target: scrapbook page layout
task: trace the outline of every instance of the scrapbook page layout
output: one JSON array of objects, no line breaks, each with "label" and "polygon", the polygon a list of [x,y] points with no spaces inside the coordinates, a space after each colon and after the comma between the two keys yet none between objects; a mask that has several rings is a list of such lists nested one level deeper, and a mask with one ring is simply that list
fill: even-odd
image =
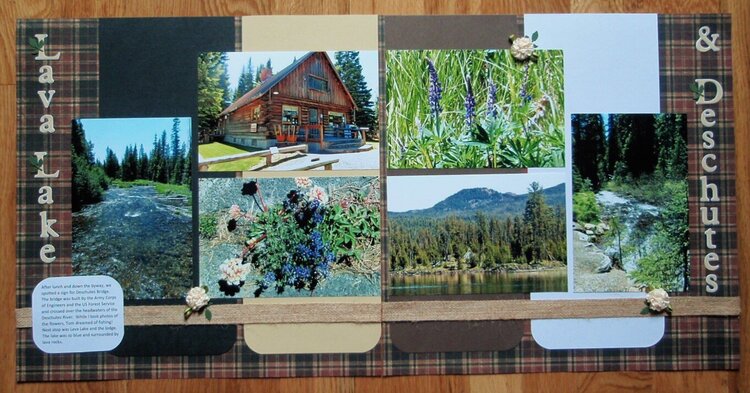
[{"label": "scrapbook page layout", "polygon": [[16,307],[18,382],[150,378],[236,378],[316,376],[374,376],[575,371],[736,369],[739,365],[739,287],[736,230],[731,24],[727,15],[577,14],[467,16],[276,16],[46,20],[17,21],[18,245]]}]

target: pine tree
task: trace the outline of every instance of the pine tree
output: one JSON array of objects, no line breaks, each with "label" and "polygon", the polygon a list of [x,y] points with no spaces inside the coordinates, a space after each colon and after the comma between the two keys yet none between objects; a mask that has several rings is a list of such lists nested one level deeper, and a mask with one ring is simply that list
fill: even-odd
[{"label": "pine tree", "polygon": [[633,127],[632,134],[627,143],[624,160],[629,172],[634,178],[638,178],[644,174],[652,174],[655,168],[658,160],[656,152],[656,141],[654,129],[655,120],[652,115],[632,115]]},{"label": "pine tree", "polygon": [[112,150],[107,146],[105,155],[104,170],[107,176],[111,178],[120,178],[120,165],[116,156]]},{"label": "pine tree", "polygon": [[252,64],[252,60],[251,57],[248,61],[247,65],[243,66],[242,72],[239,79],[237,90],[236,88],[234,99],[237,100],[249,91],[253,89],[255,85],[255,82]]},{"label": "pine tree", "polygon": [[123,181],[135,181],[138,177],[138,164],[137,149],[136,144],[132,146],[127,146],[122,160],[121,169],[121,177]]},{"label": "pine tree", "polygon": [[167,138],[167,134],[164,129],[159,140],[159,154],[161,162],[160,163],[159,170],[155,173],[156,177],[155,181],[163,183],[168,183],[170,173],[169,158]]},{"label": "pine tree", "polygon": [[191,158],[190,151],[183,142],[182,152],[184,150],[185,154],[182,160],[181,177],[182,184],[191,185],[191,175],[192,171],[191,164]]},{"label": "pine tree", "polygon": [[367,85],[363,72],[359,57],[359,52],[355,51],[339,51],[335,53],[335,67],[346,87],[352,96],[357,107],[355,112],[356,124],[362,127],[368,127],[372,133],[375,131],[377,117],[373,108],[372,95],[372,91]]},{"label": "pine tree", "polygon": [[264,66],[260,65],[256,68],[254,80],[256,86],[257,85],[261,83],[261,74],[263,67]]},{"label": "pine tree", "polygon": [[173,184],[182,184],[183,151],[181,150],[180,135],[179,137],[180,129],[180,119],[174,117],[171,135],[171,140],[170,171],[170,175],[169,182]]},{"label": "pine tree", "polygon": [[93,144],[86,140],[85,133],[82,123],[78,120],[73,120],[71,127],[72,136],[71,141],[72,193],[72,209],[74,212],[82,209],[83,205],[94,203],[101,201],[104,196],[104,192],[108,187],[108,179],[102,167],[96,165],[93,153]]},{"label": "pine tree", "polygon": [[226,62],[227,60],[227,54],[222,54],[219,72],[219,87],[222,91],[222,110],[230,105],[232,102],[233,95],[230,88],[229,83],[229,79]]},{"label": "pine tree", "polygon": [[544,260],[548,254],[545,245],[545,240],[549,235],[549,208],[542,193],[543,189],[537,182],[533,182],[528,189],[528,197],[524,211],[523,220],[527,228],[527,236],[529,240],[529,246],[531,258],[527,257],[528,262]]},{"label": "pine tree", "polygon": [[149,168],[149,164],[148,155],[145,153],[143,145],[141,144],[139,149],[138,164],[138,179],[150,179]]},{"label": "pine tree", "polygon": [[203,52],[198,57],[198,87],[197,91],[198,111],[198,127],[201,140],[207,139],[209,134],[217,129],[218,121],[218,115],[224,108],[229,100],[227,86],[228,88],[226,65],[227,57],[226,53],[216,52]]},{"label": "pine tree", "polygon": [[588,179],[591,183],[593,191],[596,192],[600,189],[605,180],[605,166],[606,142],[602,116],[598,114],[573,114],[572,119],[573,141],[573,164],[583,180]]}]

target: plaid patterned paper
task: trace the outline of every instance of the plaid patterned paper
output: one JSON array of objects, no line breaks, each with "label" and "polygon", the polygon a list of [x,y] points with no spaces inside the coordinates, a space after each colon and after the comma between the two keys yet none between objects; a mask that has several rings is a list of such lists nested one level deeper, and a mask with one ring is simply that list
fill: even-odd
[{"label": "plaid patterned paper", "polygon": [[[661,112],[686,113],[688,122],[688,131],[690,230],[690,255],[691,275],[689,295],[739,296],[739,277],[737,267],[737,251],[735,177],[733,90],[732,75],[731,23],[729,15],[665,15],[659,17]],[[719,103],[708,105],[697,105],[689,86],[698,78],[708,78],[717,80],[723,87],[723,98]],[[709,273],[703,266],[703,256],[712,251],[719,255],[720,269],[716,272],[720,286],[716,293],[710,294],[706,291],[705,275]],[[719,34],[718,44],[720,48],[718,52],[710,51],[703,53],[696,50],[696,42],[699,38],[699,29],[704,26],[710,27],[710,34]],[[698,178],[706,174],[709,183],[718,185],[720,203],[700,203],[701,183]],[[699,207],[718,207],[720,225],[708,227],[702,224]],[[705,173],[701,167],[701,158],[710,152],[718,158],[715,163],[718,167],[716,173]],[[700,121],[701,112],[707,108],[714,109],[716,125],[712,127],[703,127]],[[717,145],[710,149],[703,149],[701,135],[706,130],[713,131]],[[714,242],[719,246],[716,250],[708,250],[703,232],[710,228],[716,231]],[[710,92],[708,98],[714,97]]]},{"label": "plaid patterned paper", "polygon": [[[729,16],[715,15],[660,16],[659,27],[661,102],[662,112],[686,113],[688,118],[689,184],[691,263],[691,290],[683,295],[706,296],[704,277],[703,258],[708,251],[703,240],[704,226],[700,224],[700,211],[696,208],[700,194],[701,156],[700,135],[703,131],[699,116],[705,106],[716,110],[717,127],[711,127],[717,136],[717,146],[711,151],[717,155],[720,174],[708,177],[718,185],[721,196],[721,225],[715,227],[721,262],[719,296],[739,296],[739,284],[737,264],[734,149],[731,61],[731,26]],[[663,339],[654,347],[638,349],[576,350],[545,350],[533,341],[528,322],[521,343],[514,349],[502,352],[440,353],[423,354],[404,353],[391,344],[386,331],[385,375],[514,373],[525,372],[683,370],[706,369],[737,369],[739,365],[739,321],[735,318],[683,317],[668,319]],[[696,106],[689,87],[695,78],[714,78],[723,85],[724,97],[720,104]],[[712,33],[720,33],[721,50],[717,52],[699,53],[695,48],[699,27],[709,24]]]},{"label": "plaid patterned paper", "polygon": [[587,371],[668,371],[706,369],[737,369],[739,362],[739,323],[737,319],[721,318],[675,318],[667,321],[665,336],[656,346],[642,349],[625,349],[548,351],[536,344],[531,336],[530,324],[526,323],[524,338],[516,348],[501,352],[485,352],[412,354],[403,352],[392,346],[387,328],[381,341],[373,350],[365,354],[271,355],[257,355],[244,345],[239,327],[237,342],[231,351],[219,356],[163,357],[121,358],[104,353],[69,355],[45,355],[33,345],[30,329],[18,330],[18,381],[47,381],[152,378],[261,378],[284,377],[412,375],[439,374],[484,374],[495,373]]},{"label": "plaid patterned paper", "polygon": [[666,318],[665,334],[660,342],[651,348],[628,349],[546,350],[533,340],[529,321],[525,325],[524,336],[519,345],[509,351],[493,352],[405,353],[390,345],[389,337],[386,333],[385,375],[464,374],[518,373],[531,372],[581,372],[604,371],[668,371],[706,369],[736,369],[739,365],[739,320],[727,318]]},{"label": "plaid patterned paper", "polygon": [[[94,20],[29,20],[19,22],[17,28],[17,82],[18,194],[17,261],[17,307],[30,307],[30,295],[37,283],[46,277],[71,275],[71,183],[70,142],[71,120],[81,117],[97,117],[98,110],[98,22]],[[45,264],[40,260],[39,251],[44,244],[39,237],[41,225],[39,213],[44,210],[48,211],[48,218],[59,220],[53,227],[61,236],[48,242],[55,246],[57,259],[53,263]],[[48,55],[61,54],[58,61],[35,61],[36,51],[29,45],[29,38],[41,33],[48,34],[45,51]],[[48,152],[45,159],[46,173],[61,172],[58,179],[34,179],[35,170],[28,161],[34,152]],[[52,186],[54,204],[42,206],[37,203],[40,187],[45,185]],[[51,134],[42,134],[39,130],[41,116],[46,114],[53,115],[56,131]],[[51,65],[54,73],[54,83],[45,86],[38,81],[42,65]],[[56,90],[48,110],[44,108],[37,92],[46,88]]]},{"label": "plaid patterned paper", "polygon": [[[31,329],[17,329],[17,380],[22,381],[50,381],[149,378],[245,378],[268,377],[415,375],[420,374],[467,374],[574,371],[616,371],[719,369],[737,369],[739,364],[739,322],[736,318],[683,317],[668,319],[664,338],[655,347],[640,349],[577,350],[545,350],[533,341],[528,320],[524,325],[524,335],[518,347],[502,352],[458,352],[419,354],[402,352],[392,344],[388,324],[383,324],[383,336],[375,348],[365,354],[257,355],[244,344],[242,327],[238,325],[235,344],[227,353],[213,356],[118,357],[108,353],[63,354],[53,355],[42,353],[33,342]],[[44,278],[71,274],[70,246],[71,236],[70,193],[70,120],[79,117],[98,118],[98,24],[96,20],[65,20],[61,21],[20,21],[17,29],[18,65],[18,256],[17,307],[30,307],[30,294],[36,284]],[[720,186],[721,225],[715,227],[721,249],[720,296],[737,296],[739,292],[736,252],[732,94],[730,32],[729,18],[724,16],[662,16],[659,20],[660,41],[662,112],[688,113],[690,139],[691,203],[696,206],[701,153],[697,137],[702,129],[697,116],[703,108],[697,108],[688,87],[694,78],[715,78],[724,86],[724,98],[720,104],[709,106],[717,112],[717,146],[712,150],[719,158],[720,174],[710,178]],[[34,53],[27,40],[36,33],[49,33],[47,54],[62,53],[61,60],[53,62],[56,93],[49,111],[55,118],[56,133],[44,137],[38,130],[42,105],[37,94],[39,69],[43,62],[34,60]],[[60,220],[54,227],[62,236],[53,241],[58,259],[53,264],[43,264],[40,260],[38,188],[46,183],[53,186],[55,203],[49,211],[49,217]],[[705,295],[701,260],[706,251],[700,235],[705,228],[699,224],[699,213],[691,207],[691,260],[693,272],[689,295]],[[44,182],[33,178],[34,169],[26,162],[33,151],[49,151],[45,164],[52,171],[60,169],[61,178]],[[698,27],[709,25],[712,31],[721,34],[721,52],[698,53],[694,48]]]}]

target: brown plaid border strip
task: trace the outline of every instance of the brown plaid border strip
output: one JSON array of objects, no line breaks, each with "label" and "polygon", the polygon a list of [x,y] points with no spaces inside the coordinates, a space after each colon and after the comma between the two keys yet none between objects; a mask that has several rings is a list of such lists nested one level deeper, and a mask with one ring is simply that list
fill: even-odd
[{"label": "brown plaid border strip", "polygon": [[216,356],[117,357],[107,353],[48,355],[38,350],[31,340],[31,331],[27,329],[17,330],[19,363],[17,372],[19,381],[47,381],[166,378],[259,378],[337,376],[382,376],[440,374],[476,374],[538,372],[639,371],[670,371],[704,369],[736,369],[739,364],[739,321],[735,318],[687,318],[668,319],[664,338],[654,347],[639,349],[561,350],[549,351],[536,344],[531,336],[530,323],[525,323],[524,337],[518,346],[507,351],[486,352],[405,353],[392,346],[387,325],[380,343],[371,351],[365,354],[267,355],[257,355],[244,345],[239,326],[237,342],[229,352]]},{"label": "brown plaid border strip", "polygon": [[[739,296],[739,276],[737,264],[736,199],[735,176],[734,130],[731,32],[730,15],[659,15],[660,73],[661,105],[663,112],[683,113],[687,115],[688,130],[690,233],[690,288],[686,295]],[[718,103],[707,105],[697,105],[690,87],[699,78],[716,80],[723,87],[723,98]],[[695,47],[703,27],[709,28],[711,34],[719,34],[718,51],[699,52]],[[707,182],[717,186],[720,202],[700,202],[703,189],[700,176],[707,176]],[[706,225],[702,223],[700,207],[718,208],[718,225]],[[720,269],[709,272],[704,266],[704,257],[711,252],[718,253]],[[704,127],[701,123],[701,114],[706,108],[715,111],[716,126]],[[706,288],[706,276],[712,273],[717,274],[719,290],[710,294]],[[710,165],[715,164],[719,168],[713,173],[704,172],[701,161],[709,154],[716,155],[716,160],[706,161]],[[713,131],[715,146],[705,149],[702,137],[703,131]],[[715,230],[712,240],[717,249],[708,249],[706,230]],[[709,84],[706,88],[707,99],[713,98],[713,87]]]},{"label": "brown plaid border strip", "polygon": [[103,352],[92,353],[51,355],[42,352],[33,344],[31,329],[21,329],[17,331],[17,380],[21,382],[46,381],[177,378],[266,378],[289,377],[344,376],[381,376],[383,344],[379,344],[370,352],[359,354],[260,355],[250,350],[243,342],[242,328],[237,326],[237,340],[231,350],[223,354],[215,356],[163,356],[119,357]]},{"label": "brown plaid border strip", "polygon": [[739,367],[739,321],[735,318],[708,318],[687,317],[666,319],[665,335],[660,342],[651,348],[625,349],[549,350],[541,347],[532,339],[529,322],[525,323],[524,335],[519,345],[507,351],[491,352],[406,353],[401,351],[390,343],[390,336],[386,328],[385,375],[468,374],[520,373],[535,372],[581,372],[604,371],[670,371],[704,369],[735,369]]},{"label": "brown plaid border strip", "polygon": [[[98,110],[98,22],[94,20],[24,20],[17,23],[17,117],[18,168],[17,191],[18,198],[17,213],[17,307],[30,307],[30,294],[38,282],[47,277],[71,275],[71,243],[72,239],[70,138],[71,120],[81,117],[97,117]],[[36,51],[29,43],[29,38],[41,33],[48,34],[45,50],[48,55],[60,54],[60,59],[55,61],[35,61]],[[45,159],[46,173],[61,172],[58,179],[34,179],[36,169],[29,162],[35,152],[48,152]],[[49,240],[40,238],[41,223],[40,214],[47,210],[48,218],[58,220],[52,228],[61,236]],[[56,248],[54,263],[46,264],[39,259],[40,248],[48,242]],[[53,116],[56,132],[45,135],[39,131],[40,117],[47,114]],[[54,204],[44,206],[37,203],[41,186],[52,186]],[[40,69],[44,64],[53,68],[54,83],[47,85],[39,83]],[[38,94],[38,90],[55,90],[49,108],[45,109]]]},{"label": "brown plaid border strip", "polygon": [[[244,345],[241,325],[237,327],[237,341],[227,353],[215,356],[118,357],[108,353],[95,353],[51,355],[39,351],[33,342],[30,329],[17,329],[17,380],[22,381],[46,381],[157,378],[223,378],[445,374],[469,374],[571,371],[616,371],[718,369],[736,369],[739,364],[739,321],[733,317],[681,317],[668,319],[664,338],[654,347],[641,349],[573,350],[546,350],[535,343],[531,335],[529,322],[524,322],[524,334],[520,344],[513,349],[497,352],[451,352],[420,354],[402,352],[392,344],[388,324],[383,324],[383,336],[377,346],[365,354],[258,355]],[[18,209],[18,266],[17,307],[30,307],[30,292],[42,278],[70,274],[70,163],[69,146],[70,120],[79,117],[98,117],[97,20],[69,20],[65,21],[21,21],[18,25],[18,152],[19,156]],[[720,138],[715,149],[722,170],[716,181],[722,194],[720,225],[715,228],[722,246],[722,268],[723,296],[738,296],[735,218],[731,84],[731,53],[728,43],[717,61],[694,53],[695,31],[707,22],[720,31],[724,42],[730,42],[729,18],[722,16],[667,16],[660,19],[662,111],[688,113],[691,136],[696,132],[698,113],[687,86],[697,77],[718,79],[725,89],[724,99],[716,109],[718,124],[715,128]],[[46,183],[33,179],[34,169],[27,164],[28,155],[34,151],[48,151],[47,168],[60,169],[62,177],[54,180],[55,202],[49,214],[59,220],[56,263],[46,265],[39,261],[39,223],[38,188]],[[62,52],[62,59],[55,64],[55,100],[49,111],[54,115],[57,134],[42,137],[38,130],[41,113],[37,92],[40,63],[33,60],[33,50],[25,41],[38,31],[49,34],[48,53]],[[704,295],[702,279],[694,274],[690,295]],[[692,247],[694,273],[701,266],[703,247]],[[691,140],[691,162],[696,163],[697,140]],[[703,233],[695,224],[700,217],[691,217],[691,232]],[[691,181],[691,195],[696,195],[696,175]],[[700,168],[693,164],[690,173],[697,174]]]}]

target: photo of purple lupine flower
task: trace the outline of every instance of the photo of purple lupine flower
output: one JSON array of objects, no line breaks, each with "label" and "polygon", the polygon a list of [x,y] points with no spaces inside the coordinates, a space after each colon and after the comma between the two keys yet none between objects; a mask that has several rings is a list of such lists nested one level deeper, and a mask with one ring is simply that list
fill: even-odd
[{"label": "photo of purple lupine flower", "polygon": [[384,127],[387,146],[387,162],[390,169],[469,168],[544,168],[565,166],[564,98],[563,56],[560,50],[535,50],[536,62],[520,62],[515,60],[508,50],[388,50],[386,54],[385,102],[386,122]]},{"label": "photo of purple lupine flower", "polygon": [[474,98],[473,90],[471,84],[471,76],[467,74],[465,78],[466,94],[464,103],[465,111],[465,122],[468,128],[470,127],[474,121],[475,113],[476,102]]},{"label": "photo of purple lupine flower", "polygon": [[429,94],[429,103],[431,110],[432,115],[437,117],[441,114],[442,109],[440,105],[440,101],[442,96],[442,87],[434,64],[432,60],[428,58],[427,60],[428,66],[428,70],[430,79]]},{"label": "photo of purple lupine flower", "polygon": [[497,118],[498,114],[496,105],[497,91],[497,86],[494,81],[490,81],[488,89],[487,108],[487,117]]}]

